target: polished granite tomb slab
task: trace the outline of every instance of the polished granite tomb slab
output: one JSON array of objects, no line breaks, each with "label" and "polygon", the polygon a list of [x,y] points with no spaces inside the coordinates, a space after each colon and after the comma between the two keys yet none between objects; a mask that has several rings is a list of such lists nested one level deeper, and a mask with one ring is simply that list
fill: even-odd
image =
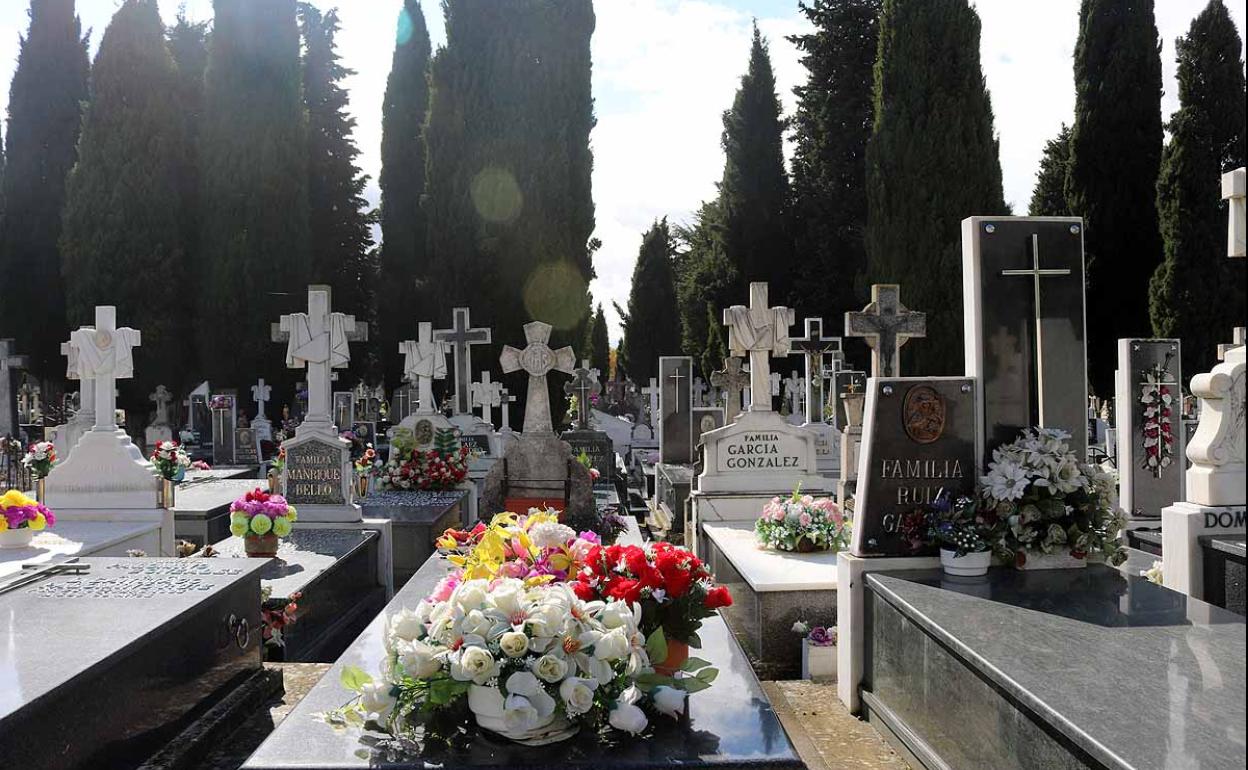
[{"label": "polished granite tomb slab", "polygon": [[209,543],[216,543],[229,537],[229,507],[233,501],[258,487],[268,487],[266,482],[253,478],[241,478],[229,475],[232,471],[220,471],[214,470],[189,473],[187,479],[176,485],[174,500],[175,537],[203,546]]},{"label": "polished granite tomb slab", "polygon": [[[269,658],[290,662],[330,662],[340,654],[385,604],[387,588],[378,573],[378,552],[382,537],[376,530],[301,528],[297,526],[281,541],[275,558],[263,559],[264,565],[260,573],[261,586],[271,591],[264,607],[271,609],[285,607],[298,593],[296,621],[282,630],[286,646],[279,651],[271,651]],[[244,541],[236,536],[213,545],[219,557],[246,558]]]},{"label": "polished granite tomb slab", "polygon": [[1082,569],[1023,572],[998,567],[983,578],[953,578],[934,570],[866,574],[866,654],[861,696],[868,718],[910,752],[914,764],[931,767],[1242,768],[1245,749],[1245,629],[1244,618],[1101,564]]},{"label": "polished granite tomb slab", "polygon": [[161,747],[214,702],[261,667],[259,593],[260,560],[108,558],[80,558],[87,571],[82,574],[59,574],[0,594],[0,726],[0,767],[7,769],[76,768],[95,770],[136,766]]},{"label": "polished granite tomb slab", "polygon": [[129,550],[143,550],[150,553],[158,553],[160,525],[154,522],[125,522],[66,520],[62,519],[53,527],[37,533],[29,545],[19,548],[0,548],[0,580],[27,567],[39,566],[70,557],[99,556],[126,556]]},{"label": "polished granite tomb slab", "polygon": [[[690,698],[688,719],[677,722],[658,717],[641,739],[613,734],[605,738],[582,734],[561,743],[540,747],[525,747],[477,733],[465,749],[447,749],[420,746],[401,749],[383,741],[384,735],[337,730],[317,720],[314,715],[343,705],[350,694],[340,686],[341,669],[350,664],[375,674],[383,657],[382,636],[384,617],[379,616],[296,708],[243,766],[244,770],[337,770],[348,768],[412,769],[433,767],[512,768],[578,768],[599,770],[684,767],[765,770],[772,768],[804,768],[744,655],[719,617],[707,618],[700,633],[704,646],[698,654],[714,663],[721,671],[712,688]],[[417,604],[446,572],[446,562],[431,558],[386,608],[388,613]]]},{"label": "polished granite tomb slab", "polygon": [[1246,557],[1248,553],[1245,535],[1208,535],[1200,538],[1203,555],[1204,587],[1203,600],[1241,615],[1246,613]]},{"label": "polished granite tomb slab", "polygon": [[406,583],[436,550],[436,540],[448,528],[464,526],[469,493],[462,490],[443,491],[383,491],[371,492],[360,501],[363,515],[371,519],[387,519],[392,522],[393,536],[393,570],[396,589]]}]

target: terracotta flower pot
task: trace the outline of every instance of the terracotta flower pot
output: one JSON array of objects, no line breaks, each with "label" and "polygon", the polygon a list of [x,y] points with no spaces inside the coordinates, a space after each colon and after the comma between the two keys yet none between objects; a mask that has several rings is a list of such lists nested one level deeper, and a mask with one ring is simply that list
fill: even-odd
[{"label": "terracotta flower pot", "polygon": [[268,490],[270,494],[277,494],[279,490],[279,482],[280,474],[274,471],[267,474],[267,480]]},{"label": "terracotta flower pot", "polygon": [[667,642],[667,648],[668,654],[666,659],[660,663],[656,663],[654,667],[656,672],[665,676],[672,676],[683,666],[690,656],[690,648],[686,642],[669,638]]},{"label": "terracotta flower pot", "polygon": [[245,535],[244,540],[245,552],[247,556],[260,558],[275,557],[278,549],[279,537],[271,532],[264,535]]}]

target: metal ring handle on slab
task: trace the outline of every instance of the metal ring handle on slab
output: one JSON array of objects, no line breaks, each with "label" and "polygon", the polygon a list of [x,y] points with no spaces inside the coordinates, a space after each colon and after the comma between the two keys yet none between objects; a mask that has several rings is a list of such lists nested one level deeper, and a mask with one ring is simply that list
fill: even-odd
[{"label": "metal ring handle on slab", "polygon": [[[241,650],[245,650],[250,642],[251,628],[248,620],[244,617],[240,617],[232,613],[227,620],[227,627],[237,647]],[[228,646],[228,639],[226,643]]]}]

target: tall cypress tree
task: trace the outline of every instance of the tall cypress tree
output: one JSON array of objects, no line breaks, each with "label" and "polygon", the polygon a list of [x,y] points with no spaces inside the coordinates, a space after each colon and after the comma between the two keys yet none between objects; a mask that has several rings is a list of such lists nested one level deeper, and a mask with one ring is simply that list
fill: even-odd
[{"label": "tall cypress tree", "polygon": [[214,0],[215,14],[205,81],[205,109],[200,138],[202,186],[197,330],[202,372],[216,384],[238,387],[262,373],[276,381],[285,371],[279,349],[270,340],[269,325],[283,313],[305,310],[309,235],[307,117],[301,96],[300,50],[295,0]]},{"label": "tall cypress tree", "polygon": [[885,0],[880,23],[880,44],[874,83],[875,123],[867,154],[868,227],[867,231],[868,283],[901,283],[903,301],[909,308],[927,313],[927,338],[903,348],[903,369],[909,375],[952,375],[963,370],[960,220],[971,215],[1007,214],[991,105],[980,64],[980,18],[965,0]]},{"label": "tall cypress tree", "polygon": [[[200,126],[203,120],[204,80],[208,57],[208,22],[191,22],[180,10],[175,22],[167,31],[168,47],[177,69],[176,96],[183,121],[183,137],[187,150],[180,162],[180,169],[177,175],[182,203],[182,243],[188,266],[193,265],[200,256],[197,246],[201,228],[200,213],[201,180],[199,170],[199,140]],[[185,311],[190,317],[197,308],[191,307]]]},{"label": "tall cypress tree", "polygon": [[[357,121],[347,113],[348,95],[339,83],[354,72],[341,65],[334,40],[340,27],[336,10],[323,14],[309,3],[298,6],[304,43],[303,95],[308,114],[308,193],[311,241],[309,281],[332,286],[334,306],[341,311],[354,314],[358,320],[372,324],[375,317],[374,296],[377,272],[373,259],[371,225],[374,220],[363,194],[368,179],[356,163],[359,152],[352,135]],[[350,363],[357,376],[371,369],[371,357],[362,345]]]},{"label": "tall cypress tree", "polygon": [[741,302],[740,278],[737,270],[725,254],[722,206],[717,199],[702,204],[691,224],[674,228],[674,238],[678,245],[675,266],[681,341],[680,350],[694,358],[706,374],[714,369],[706,369],[708,363],[716,369],[723,363],[719,354],[711,351],[722,322],[721,309]]},{"label": "tall cypress tree", "polygon": [[675,332],[679,325],[673,268],[674,246],[667,219],[654,223],[644,236],[637,261],[634,268],[620,352],[624,368],[635,381],[644,383],[658,374],[658,357],[678,354],[680,350],[679,340]]},{"label": "tall cypress tree", "polygon": [[1148,281],[1163,256],[1156,208],[1156,188],[1162,148],[1162,125],[1159,106],[1162,88],[1160,50],[1152,0],[1083,0],[1074,60],[1076,95],[1075,118],[1070,141],[1070,164],[1066,190],[1072,212],[1085,220],[1089,379],[1094,390],[1101,395],[1112,394],[1117,339],[1148,334]]},{"label": "tall cypress tree", "polygon": [[865,190],[865,154],[873,123],[873,67],[878,47],[878,21],[882,0],[812,0],[798,5],[815,31],[789,38],[803,54],[802,61],[809,73],[807,83],[794,89],[798,97],[792,166],[794,209],[795,268],[798,278],[793,297],[799,312],[835,318],[845,311],[861,308],[866,302],[854,292],[854,280],[866,267],[864,235],[867,213]]},{"label": "tall cypress tree", "polygon": [[425,19],[418,0],[405,0],[397,21],[396,42],[383,105],[380,186],[382,240],[378,289],[379,320],[377,348],[386,380],[396,384],[402,376],[402,360],[395,352],[401,339],[415,339],[418,319],[412,309],[426,305],[430,294],[417,292],[418,283],[428,277],[427,230],[424,207],[421,202],[426,182],[426,151],[424,133],[429,101],[428,73],[431,47]]},{"label": "tall cypress tree", "polygon": [[590,361],[592,367],[600,371],[602,380],[606,380],[610,374],[610,362],[611,350],[609,340],[609,331],[602,304],[598,303],[595,315],[590,320],[585,347],[582,357]]},{"label": "tall cypress tree", "polygon": [[147,395],[157,383],[177,389],[184,385],[190,356],[186,338],[188,325],[175,289],[186,268],[178,174],[187,151],[176,92],[178,74],[164,37],[165,32],[155,0],[126,0],[108,24],[94,63],[90,104],[84,117],[78,163],[69,177],[61,243],[64,262],[68,317],[71,326],[91,325],[96,304],[117,305],[121,321],[142,330],[146,364],[122,384],[125,403],[148,406]]},{"label": "tall cypress tree", "polygon": [[588,285],[593,276],[591,235],[594,225],[589,134],[594,124],[590,74],[590,40],[596,23],[590,0],[448,0],[444,4],[447,40],[431,64],[431,101],[427,129],[427,213],[432,296],[425,312],[436,319],[449,319],[454,304],[471,304],[474,322],[494,327],[495,347],[521,341],[521,324],[536,318],[554,325],[553,344],[579,344],[589,312]]},{"label": "tall cypress tree", "polygon": [[771,282],[771,296],[778,301],[786,300],[792,287],[792,242],[788,219],[790,212],[790,191],[782,153],[784,123],[767,45],[755,24],[747,72],[743,76],[731,108],[724,113],[722,143],[726,158],[720,189],[720,198],[723,214],[725,252],[744,282],[766,280]]},{"label": "tall cypress tree", "polygon": [[1220,173],[1245,164],[1244,74],[1239,34],[1222,0],[1212,0],[1176,43],[1180,107],[1169,123],[1171,139],[1163,154],[1157,200],[1165,256],[1150,282],[1150,312],[1153,331],[1157,336],[1180,337],[1183,342],[1183,368],[1189,375],[1208,370],[1214,364],[1217,344],[1230,341],[1230,329],[1244,322],[1243,266],[1226,259],[1224,231],[1227,213],[1220,199]]},{"label": "tall cypress tree", "polygon": [[1070,208],[1066,200],[1065,183],[1069,166],[1070,128],[1063,123],[1057,136],[1045,143],[1029,208],[1029,216],[1070,216]]},{"label": "tall cypress tree", "polygon": [[10,93],[7,130],[7,163],[3,192],[6,214],[0,227],[0,285],[31,299],[27,302],[0,302],[0,324],[5,336],[15,337],[19,351],[30,354],[33,370],[43,378],[62,377],[65,365],[58,346],[67,336],[61,257],[58,247],[67,176],[76,161],[83,103],[87,100],[89,64],[86,40],[72,0],[31,0],[29,33],[22,39]]}]

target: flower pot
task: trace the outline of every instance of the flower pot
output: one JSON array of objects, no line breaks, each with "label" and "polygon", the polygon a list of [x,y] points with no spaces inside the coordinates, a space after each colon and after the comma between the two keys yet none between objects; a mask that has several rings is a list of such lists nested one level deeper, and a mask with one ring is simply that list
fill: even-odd
[{"label": "flower pot", "polygon": [[944,572],[951,575],[972,577],[985,575],[991,563],[992,555],[991,551],[968,553],[964,556],[958,558],[956,551],[942,548],[940,553],[941,561]]},{"label": "flower pot", "polygon": [[175,483],[172,479],[161,478],[160,499],[161,507],[167,510],[172,510],[175,506]]},{"label": "flower pot", "polygon": [[185,467],[179,466],[173,477],[173,482],[180,482],[185,480],[186,473],[187,469]]},{"label": "flower pot", "polygon": [[356,476],[357,495],[362,498],[366,496],[369,486],[369,476]]},{"label": "flower pot", "polygon": [[501,691],[496,687],[488,687],[473,684],[468,691],[468,705],[480,727],[516,743],[533,746],[547,745],[565,740],[575,735],[579,730],[579,725],[572,723],[556,711],[527,730],[519,731],[509,730],[503,718],[504,700]]},{"label": "flower pot", "polygon": [[271,532],[264,535],[256,535],[252,534],[244,536],[245,553],[249,557],[263,558],[268,557],[275,557],[278,549],[279,537]]},{"label": "flower pot", "polygon": [[275,471],[270,471],[267,476],[268,490],[270,494],[276,494],[279,492],[280,480],[280,474]]},{"label": "flower pot", "polygon": [[812,679],[836,680],[837,674],[837,645],[813,645],[808,638],[802,638],[802,679]]},{"label": "flower pot", "polygon": [[35,485],[36,499],[39,504],[45,504],[46,492],[46,478],[41,478],[35,479]]},{"label": "flower pot", "polygon": [[1061,552],[1050,554],[1029,551],[1025,553],[1026,559],[1022,565],[1016,565],[1017,569],[1024,571],[1059,569],[1072,569],[1085,568],[1088,563],[1086,558],[1082,559],[1071,556],[1068,552]]},{"label": "flower pot", "polygon": [[671,676],[680,669],[689,658],[690,652],[688,644],[684,641],[668,638],[666,641],[668,654],[665,660],[654,665],[655,671],[663,676]]},{"label": "flower pot", "polygon": [[0,533],[0,548],[18,548],[27,547],[31,544],[35,531],[27,527],[23,527],[16,529],[6,529]]}]

